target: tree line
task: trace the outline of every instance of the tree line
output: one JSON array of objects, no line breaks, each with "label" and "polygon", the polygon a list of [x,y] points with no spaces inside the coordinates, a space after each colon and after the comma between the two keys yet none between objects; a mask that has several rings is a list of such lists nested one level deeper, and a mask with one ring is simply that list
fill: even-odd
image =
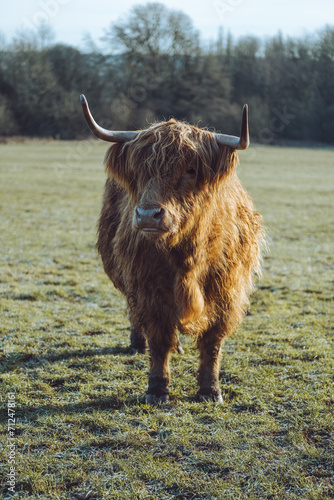
[{"label": "tree line", "polygon": [[327,26],[315,34],[292,38],[281,34],[263,39],[253,36],[246,36],[236,39],[221,29],[216,40],[208,44],[202,41],[190,18],[182,12],[169,9],[158,3],[135,6],[126,19],[113,24],[107,31],[100,46],[88,39],[85,51],[63,44],[53,44],[47,26],[42,26],[35,32],[15,37],[9,44],[2,43],[0,53],[0,136],[16,135],[49,137],[71,139],[88,135],[79,102],[79,93],[86,94],[96,119],[107,128],[128,129],[146,128],[153,121],[173,117],[203,126],[208,126],[225,133],[238,134],[242,104],[249,103],[252,140],[264,143],[279,141],[300,141],[334,143],[334,27]]}]

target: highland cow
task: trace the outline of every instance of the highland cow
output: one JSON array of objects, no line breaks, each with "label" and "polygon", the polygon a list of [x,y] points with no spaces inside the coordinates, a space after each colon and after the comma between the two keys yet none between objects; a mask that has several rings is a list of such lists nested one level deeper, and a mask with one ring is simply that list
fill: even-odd
[{"label": "highland cow", "polygon": [[80,97],[88,125],[97,137],[113,143],[106,154],[105,162],[107,177],[102,209],[99,222],[97,248],[101,256],[105,271],[113,283],[127,298],[131,325],[131,347],[143,352],[148,345],[150,357],[149,383],[146,398],[148,405],[168,401],[170,377],[169,360],[171,351],[179,348],[178,333],[194,335],[200,355],[198,376],[200,400],[222,401],[219,379],[220,352],[223,339],[237,329],[247,311],[254,273],[259,271],[260,248],[263,237],[260,214],[254,210],[250,196],[243,189],[236,174],[237,150],[247,148],[249,144],[248,121],[248,107],[244,106],[240,137],[217,134],[174,120],[154,124],[147,129],[136,132],[109,131],[99,126],[92,117],[85,96]]}]

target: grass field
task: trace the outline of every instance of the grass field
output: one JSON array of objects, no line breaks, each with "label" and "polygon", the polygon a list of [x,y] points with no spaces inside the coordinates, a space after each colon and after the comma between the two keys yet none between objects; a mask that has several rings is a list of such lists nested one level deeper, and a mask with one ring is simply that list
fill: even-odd
[{"label": "grass field", "polygon": [[[1,437],[4,447],[2,464],[2,499],[10,495],[7,475],[12,461],[15,498],[28,499],[320,499],[334,498],[333,457],[333,377],[334,151],[268,147],[257,147],[240,154],[239,175],[261,213],[268,230],[269,253],[264,258],[263,275],[252,298],[251,310],[239,331],[224,343],[221,376],[224,404],[195,402],[197,355],[190,338],[181,338],[185,354],[172,356],[171,402],[161,407],[148,407],[143,402],[147,382],[148,356],[130,354],[128,350],[129,327],[125,301],[105,276],[95,250],[96,227],[104,181],[103,159],[106,143],[94,142],[32,142],[0,145],[0,217],[1,263],[0,286],[1,312]],[[16,420],[12,437],[8,432],[7,401],[15,402]]]}]

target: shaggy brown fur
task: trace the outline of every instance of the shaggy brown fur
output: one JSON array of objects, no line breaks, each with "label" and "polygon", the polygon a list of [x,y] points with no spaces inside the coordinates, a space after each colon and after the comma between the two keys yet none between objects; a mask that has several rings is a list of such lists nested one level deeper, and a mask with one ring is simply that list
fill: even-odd
[{"label": "shaggy brown fur", "polygon": [[[263,240],[260,214],[254,210],[250,197],[243,189],[236,175],[237,153],[232,149],[218,145],[213,134],[181,122],[172,120],[152,125],[149,129],[141,131],[135,140],[122,144],[112,144],[106,155],[107,180],[99,226],[97,247],[108,275],[116,287],[124,293],[129,305],[132,328],[132,346],[142,350],[147,340],[150,353],[150,367],[149,386],[146,397],[149,404],[167,400],[170,377],[169,366],[169,353],[178,346],[178,332],[192,334],[200,351],[199,384],[199,399],[211,398],[220,401],[221,395],[218,380],[221,341],[239,326],[248,306],[248,296],[252,288],[253,273],[259,271],[259,248]],[[156,234],[145,233],[136,227],[136,211],[138,207],[162,207],[164,211],[161,227],[163,232]]]}]

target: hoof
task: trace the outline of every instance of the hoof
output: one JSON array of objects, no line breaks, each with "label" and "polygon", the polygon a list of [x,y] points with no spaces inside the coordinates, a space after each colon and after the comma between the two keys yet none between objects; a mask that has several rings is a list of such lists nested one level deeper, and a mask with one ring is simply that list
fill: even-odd
[{"label": "hoof", "polygon": [[172,348],[172,352],[180,354],[184,354],[184,352],[183,348],[182,348],[180,343],[179,343],[174,347]]},{"label": "hoof", "polygon": [[198,397],[199,402],[210,402],[223,403],[223,399],[221,395],[222,394],[209,394],[211,395],[204,394],[206,395],[199,394]]},{"label": "hoof", "polygon": [[131,330],[130,341],[130,350],[132,354],[136,353],[145,354],[147,345],[146,339],[145,338],[140,331],[137,330],[132,328]]},{"label": "hoof", "polygon": [[153,394],[146,394],[145,399],[145,403],[149,405],[156,406],[160,405],[169,401],[169,396],[168,394],[160,395],[162,396],[157,396]]},{"label": "hoof", "polygon": [[184,353],[184,351],[180,344],[177,346],[177,353],[183,355]]},{"label": "hoof", "polygon": [[135,353],[141,354],[145,354],[146,352],[146,348],[144,347],[138,347],[130,345],[130,350],[131,354],[137,354]]}]

